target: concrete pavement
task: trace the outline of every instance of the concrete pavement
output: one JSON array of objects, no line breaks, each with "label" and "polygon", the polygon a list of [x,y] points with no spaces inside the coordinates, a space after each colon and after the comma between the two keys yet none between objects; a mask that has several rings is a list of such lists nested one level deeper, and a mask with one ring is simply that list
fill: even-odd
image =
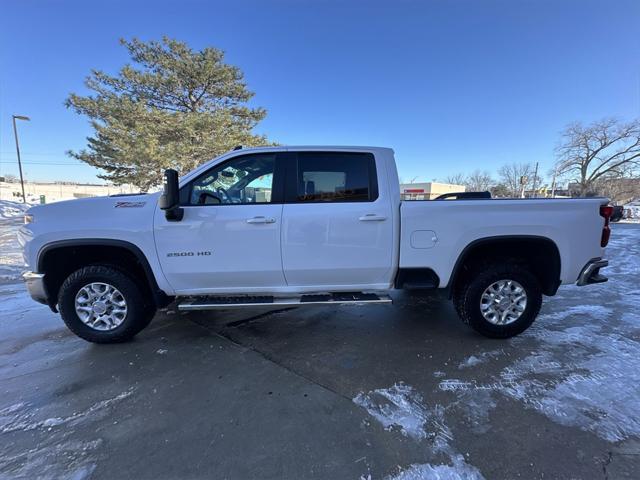
[{"label": "concrete pavement", "polygon": [[638,478],[640,474],[640,284],[640,226],[615,226],[609,257],[611,281],[600,286],[563,288],[558,296],[545,301],[540,319],[523,336],[507,341],[480,338],[458,320],[449,302],[440,296],[414,297],[396,293],[395,305],[344,308],[312,307],[307,309],[177,313],[172,307],[158,314],[151,325],[132,342],[120,345],[90,345],[70,334],[57,315],[28,299],[21,284],[9,282],[0,289],[0,478],[290,478],[373,479],[386,478]]}]

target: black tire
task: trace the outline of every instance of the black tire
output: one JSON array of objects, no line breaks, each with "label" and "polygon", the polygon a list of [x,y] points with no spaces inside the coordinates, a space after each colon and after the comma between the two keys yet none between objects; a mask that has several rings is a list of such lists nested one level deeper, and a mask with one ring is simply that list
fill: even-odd
[{"label": "black tire", "polygon": [[[130,340],[150,323],[155,313],[155,307],[150,299],[131,277],[119,270],[109,266],[97,265],[91,265],[80,269],[71,274],[64,282],[60,289],[58,299],[58,306],[62,319],[70,330],[78,336],[90,342],[97,343],[116,343]],[[76,295],[83,287],[92,282],[106,283],[116,288],[122,295],[126,302],[127,310],[124,320],[114,329],[105,331],[97,330],[84,323],[79,317],[75,308]]]},{"label": "black tire", "polygon": [[[542,302],[542,293],[538,280],[530,271],[527,266],[507,261],[485,265],[467,276],[467,280],[454,291],[453,298],[455,308],[461,319],[479,333],[490,338],[508,338],[519,334],[528,328],[533,323],[539,312]],[[518,319],[505,325],[499,325],[492,323],[483,316],[480,306],[482,294],[490,285],[501,280],[514,280],[524,287],[527,296],[526,307]]]}]

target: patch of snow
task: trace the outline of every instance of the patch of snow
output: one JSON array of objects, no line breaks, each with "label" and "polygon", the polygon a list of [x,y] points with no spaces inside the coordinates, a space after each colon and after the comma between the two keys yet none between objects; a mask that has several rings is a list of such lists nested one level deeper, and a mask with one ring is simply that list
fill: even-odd
[{"label": "patch of snow", "polygon": [[[530,349],[531,339],[537,340],[537,347],[484,382],[451,378],[440,381],[439,390],[454,393],[458,398],[457,405],[465,411],[473,426],[481,429],[487,424],[489,412],[496,408],[495,395],[503,395],[521,402],[525,407],[535,410],[557,423],[589,431],[609,442],[618,442],[640,435],[640,340],[640,227],[614,226],[611,242],[606,252],[611,264],[603,273],[611,278],[608,284],[585,287],[563,286],[556,297],[544,305],[543,312],[527,331],[508,342],[517,349],[522,345]],[[460,364],[460,368],[478,364],[477,357],[470,358]],[[559,301],[570,306],[560,309],[557,305]]]},{"label": "patch of snow", "polygon": [[64,438],[51,445],[40,445],[15,455],[1,455],[0,460],[0,471],[9,475],[1,478],[22,478],[27,479],[34,478],[52,480],[62,478],[72,480],[84,480],[90,478],[97,465],[98,456],[103,454],[101,449],[103,441],[99,439],[88,441],[74,441]]},{"label": "patch of snow", "polygon": [[458,368],[465,368],[472,367],[479,364],[484,362],[484,359],[479,358],[474,355],[472,355],[463,362],[458,365]]},{"label": "patch of snow", "polygon": [[623,206],[624,215],[626,218],[621,219],[619,223],[640,223],[640,200],[635,200]]},{"label": "patch of snow", "polygon": [[[471,411],[472,415],[484,417],[495,405],[494,401],[487,402],[487,392],[494,391],[523,402],[525,406],[536,410],[562,425],[575,426],[594,433],[607,441],[616,442],[634,436],[640,436],[640,396],[638,388],[640,384],[640,343],[616,332],[606,332],[598,325],[593,323],[578,327],[571,327],[561,331],[547,331],[539,335],[544,349],[530,354],[501,371],[499,379],[486,383],[448,379],[440,382],[439,389],[457,393]],[[568,354],[569,360],[559,362],[560,352]]]},{"label": "patch of snow", "polygon": [[[557,332],[553,338],[543,336],[551,351],[572,347],[570,356],[572,361],[556,367],[552,365],[545,372],[540,361],[552,354],[531,355],[516,363],[510,375],[512,380],[521,384],[519,390],[506,390],[505,393],[523,401],[527,405],[539,411],[560,424],[574,426],[590,431],[611,442],[621,441],[631,436],[640,436],[640,361],[640,344],[622,333],[605,331],[593,318],[591,323]],[[553,381],[546,381],[535,376],[541,373],[553,373],[561,377]]]},{"label": "patch of snow", "polygon": [[424,425],[429,419],[425,409],[421,402],[421,397],[415,394],[412,387],[402,384],[397,384],[387,389],[378,389],[366,394],[360,393],[353,399],[354,403],[364,408],[389,431],[394,427],[399,428],[403,435],[419,440],[427,437]]},{"label": "patch of snow", "polygon": [[471,367],[482,363],[486,360],[485,359],[476,357],[477,356],[471,355],[465,360],[459,364],[458,368],[461,369]]},{"label": "patch of snow", "polygon": [[8,200],[0,200],[0,218],[10,218],[21,217],[32,205],[28,203],[10,201]]},{"label": "patch of snow", "polygon": [[66,417],[54,417],[43,420],[37,421],[33,419],[34,415],[33,412],[27,409],[28,405],[24,404],[19,404],[8,407],[0,411],[0,433],[4,434],[16,431],[27,431],[39,429],[48,429],[65,424],[75,425],[107,408],[116,403],[132,395],[134,390],[132,388],[112,398],[95,403],[85,410]]},{"label": "patch of snow", "polygon": [[7,416],[5,415],[10,414],[22,409],[28,404],[23,403],[25,402],[20,402],[1,409],[0,410],[0,417]]},{"label": "patch of snow", "polygon": [[164,355],[164,354],[168,353],[168,350],[166,349],[159,349],[155,352],[160,355]]},{"label": "patch of snow", "polygon": [[463,369],[472,367],[486,362],[491,359],[505,354],[504,350],[500,349],[502,350],[497,350],[482,352],[476,355],[472,355],[470,356],[458,365],[458,369]]},{"label": "patch of snow", "polygon": [[4,200],[0,200],[0,284],[12,283],[20,281],[20,276],[24,268],[24,262],[21,250],[17,240],[17,231],[23,223],[23,213],[32,205]]},{"label": "patch of snow", "polygon": [[44,428],[49,428],[53,427],[58,426],[65,423],[65,419],[58,417],[54,417],[56,418],[50,418],[45,420],[41,422],[41,426]]},{"label": "patch of snow", "polygon": [[95,463],[91,463],[82,465],[70,472],[68,478],[71,480],[83,480],[91,478],[93,472],[97,466]]},{"label": "patch of snow", "polygon": [[411,466],[397,475],[387,477],[388,480],[480,480],[484,479],[478,469],[466,463],[462,455],[458,454],[451,457],[452,465],[441,464],[437,465],[425,464],[415,464]]},{"label": "patch of snow", "polygon": [[462,479],[475,480],[484,480],[478,469],[471,465],[467,464],[463,456],[453,450],[450,444],[453,439],[453,434],[445,422],[445,408],[437,404],[431,408],[426,406],[421,395],[414,390],[411,386],[401,383],[385,389],[377,389],[368,393],[360,393],[352,401],[362,407],[387,430],[399,429],[401,433],[421,443],[425,444],[427,457],[432,457],[438,454],[443,454],[449,458],[451,464],[432,464],[428,463],[411,466],[397,475],[386,477],[390,480],[437,479],[450,480]]}]

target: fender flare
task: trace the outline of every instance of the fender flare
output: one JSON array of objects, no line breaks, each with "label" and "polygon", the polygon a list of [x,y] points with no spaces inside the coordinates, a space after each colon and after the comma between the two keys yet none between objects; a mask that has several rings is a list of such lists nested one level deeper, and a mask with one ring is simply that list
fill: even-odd
[{"label": "fender flare", "polygon": [[557,264],[552,267],[558,271],[558,278],[556,284],[549,289],[547,295],[554,295],[561,283],[560,277],[561,271],[561,264],[562,260],[558,246],[551,238],[538,235],[499,235],[495,236],[483,237],[472,241],[465,246],[460,253],[457,258],[447,285],[448,295],[451,298],[453,288],[460,272],[464,261],[469,252],[480,245],[500,242],[504,241],[521,240],[529,240],[546,243],[550,247],[554,249],[557,254]]},{"label": "fender flare", "polygon": [[60,248],[94,246],[105,246],[123,248],[129,251],[136,257],[144,272],[148,286],[157,307],[165,306],[171,301],[170,297],[164,292],[159,287],[152,269],[147,258],[138,246],[130,242],[122,240],[102,238],[83,238],[79,239],[72,239],[53,241],[42,246],[38,252],[36,264],[38,273],[43,271],[43,262],[48,252]]}]

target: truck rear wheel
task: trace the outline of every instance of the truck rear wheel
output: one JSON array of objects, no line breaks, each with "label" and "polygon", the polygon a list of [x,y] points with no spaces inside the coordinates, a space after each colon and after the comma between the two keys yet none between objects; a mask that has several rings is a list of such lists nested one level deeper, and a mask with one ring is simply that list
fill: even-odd
[{"label": "truck rear wheel", "polygon": [[453,298],[455,307],[462,320],[482,335],[492,338],[509,338],[522,332],[530,326],[538,315],[542,301],[542,292],[537,278],[530,272],[526,266],[508,262],[502,262],[498,264],[491,264],[477,270],[475,274],[469,275],[467,280],[454,293]]},{"label": "truck rear wheel", "polygon": [[153,317],[155,309],[148,298],[132,278],[121,271],[108,266],[92,265],[77,270],[66,279],[60,289],[58,300],[59,311],[67,327],[78,336],[92,343],[114,343],[129,340],[147,326]]}]

